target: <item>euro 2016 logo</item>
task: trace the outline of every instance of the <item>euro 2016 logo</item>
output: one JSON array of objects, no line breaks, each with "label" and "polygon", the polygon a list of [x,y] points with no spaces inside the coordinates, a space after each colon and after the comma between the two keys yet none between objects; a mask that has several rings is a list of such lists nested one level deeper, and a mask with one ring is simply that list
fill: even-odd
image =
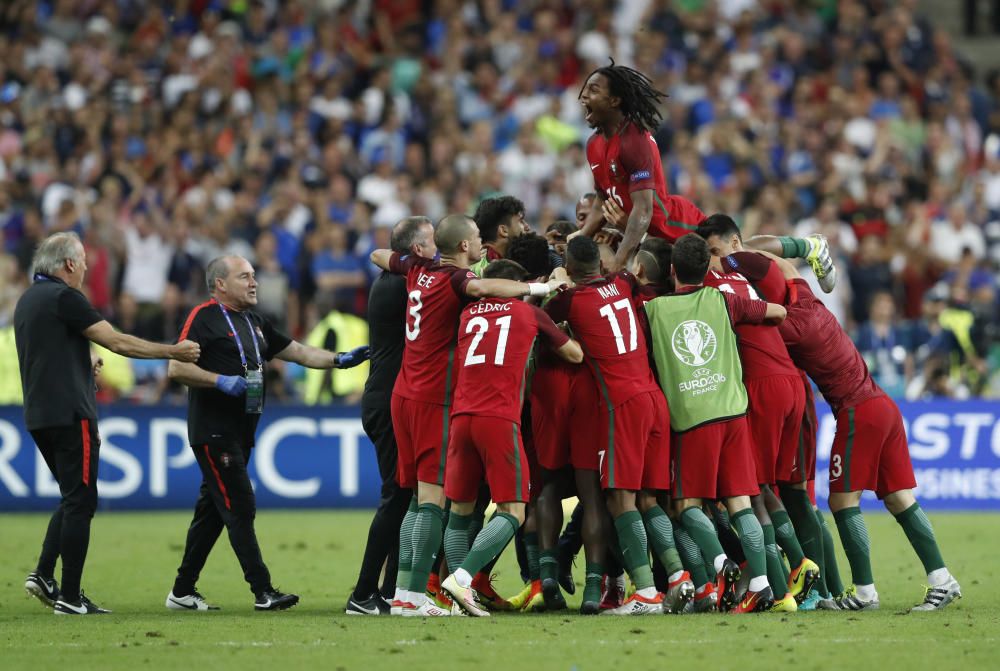
[{"label": "euro 2016 logo", "polygon": [[685,364],[693,367],[702,366],[712,360],[716,353],[717,345],[717,339],[715,333],[708,324],[699,320],[689,320],[683,322],[676,327],[671,338],[672,350],[676,357]]}]

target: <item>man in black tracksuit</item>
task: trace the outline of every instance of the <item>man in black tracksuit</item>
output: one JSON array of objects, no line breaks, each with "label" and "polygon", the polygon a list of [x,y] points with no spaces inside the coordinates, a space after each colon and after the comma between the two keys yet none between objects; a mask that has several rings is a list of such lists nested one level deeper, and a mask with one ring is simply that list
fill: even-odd
[{"label": "man in black tracksuit", "polygon": [[[137,358],[175,358],[193,362],[199,355],[199,346],[186,340],[174,346],[157,344],[116,332],[80,292],[87,268],[85,250],[75,233],[59,233],[46,238],[36,250],[32,265],[33,283],[18,300],[14,316],[15,336],[24,401],[25,424],[60,488],[61,500],[49,523],[36,569],[25,580],[25,590],[61,615],[80,615],[108,613],[85,597],[79,586],[89,544],[91,520],[97,508],[98,496],[97,482],[100,446],[94,378],[100,367],[100,360],[91,360],[90,342],[95,342],[121,355]],[[62,557],[62,590],[53,577],[58,557]]]},{"label": "man in black tracksuit", "polygon": [[255,498],[247,470],[264,399],[264,364],[275,357],[311,368],[348,368],[361,363],[368,358],[368,346],[338,354],[298,343],[276,329],[269,320],[252,311],[257,302],[255,273],[251,264],[240,256],[224,256],[211,261],[206,270],[206,279],[212,298],[192,310],[182,329],[179,340],[189,339],[201,345],[201,355],[195,364],[171,363],[167,376],[189,387],[188,433],[190,442],[203,476],[200,493],[187,536],[183,558],[172,589],[165,602],[167,609],[204,611],[216,609],[197,592],[196,583],[210,552],[225,527],[230,541],[255,599],[255,610],[282,610],[297,604],[299,596],[276,591],[260,551],[254,527],[256,509]]},{"label": "man in black tracksuit", "polygon": [[[407,299],[405,277],[382,271],[370,290],[368,314],[371,350],[370,370],[361,402],[363,428],[374,444],[382,483],[381,500],[370,526],[367,543],[357,583],[344,611],[351,615],[371,615],[388,614],[397,576],[400,526],[412,498],[412,490],[400,488],[397,482],[397,449],[390,412],[391,395],[402,360]],[[392,250],[401,254],[414,254],[432,259],[437,252],[433,240],[433,226],[430,218],[417,216],[404,219],[394,227],[391,242]],[[380,594],[377,583],[384,564],[385,574]]]}]

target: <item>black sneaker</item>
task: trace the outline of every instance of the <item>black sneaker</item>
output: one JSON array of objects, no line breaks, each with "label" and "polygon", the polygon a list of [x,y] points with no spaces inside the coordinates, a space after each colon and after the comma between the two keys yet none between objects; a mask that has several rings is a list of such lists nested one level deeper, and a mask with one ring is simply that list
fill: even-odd
[{"label": "black sneaker", "polygon": [[273,588],[256,595],[254,606],[255,610],[262,611],[284,610],[292,607],[297,604],[299,600],[299,596],[294,594],[285,594]]},{"label": "black sneaker", "polygon": [[376,593],[365,599],[358,599],[352,594],[346,605],[345,612],[348,615],[367,615],[371,616],[386,615],[390,615],[390,603]]},{"label": "black sneaker", "polygon": [[36,572],[32,572],[27,577],[24,584],[24,587],[27,594],[35,597],[47,607],[54,607],[60,596],[60,591],[57,582],[53,579],[46,579]]},{"label": "black sneaker", "polygon": [[84,615],[107,614],[112,612],[111,610],[102,608],[98,606],[94,603],[81,592],[79,600],[75,602],[68,602],[61,599],[56,601],[54,605],[54,613],[57,615]]},{"label": "black sneaker", "polygon": [[719,610],[726,613],[738,605],[739,599],[737,592],[737,584],[741,575],[741,570],[738,564],[727,557],[721,570],[716,576],[717,588],[717,592],[719,595]]},{"label": "black sneaker", "polygon": [[547,611],[553,611],[562,610],[567,608],[567,603],[560,590],[558,581],[551,578],[547,578],[541,581],[541,586],[544,603]]}]

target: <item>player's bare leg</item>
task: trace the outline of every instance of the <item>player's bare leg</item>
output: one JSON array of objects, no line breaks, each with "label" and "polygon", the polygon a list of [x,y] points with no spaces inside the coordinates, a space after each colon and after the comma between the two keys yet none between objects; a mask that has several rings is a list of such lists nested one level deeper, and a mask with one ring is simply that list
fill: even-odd
[{"label": "player's bare leg", "polygon": [[884,498],[885,507],[893,514],[922,563],[927,575],[928,583],[923,602],[911,609],[915,611],[931,611],[943,608],[953,601],[962,598],[960,584],[950,573],[946,567],[936,540],[933,529],[926,515],[917,502],[911,490],[905,489],[891,493]]}]

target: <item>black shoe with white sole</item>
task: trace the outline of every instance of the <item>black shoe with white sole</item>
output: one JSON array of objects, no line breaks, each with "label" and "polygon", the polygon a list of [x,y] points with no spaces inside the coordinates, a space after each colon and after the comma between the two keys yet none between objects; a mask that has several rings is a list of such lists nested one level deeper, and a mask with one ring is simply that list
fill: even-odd
[{"label": "black shoe with white sole", "polygon": [[76,602],[69,602],[61,599],[56,601],[53,610],[56,615],[87,615],[108,614],[112,611],[98,606],[94,603],[81,592],[80,597]]},{"label": "black shoe with white sole", "polygon": [[24,586],[26,593],[35,597],[47,607],[54,607],[60,596],[60,592],[58,584],[54,579],[46,579],[36,572],[32,572],[27,577],[25,581]]},{"label": "black shoe with white sole", "polygon": [[165,604],[166,608],[173,610],[206,611],[211,611],[220,610],[219,607],[208,603],[196,589],[191,594],[182,596],[176,596],[172,590],[168,595]]},{"label": "black shoe with white sole", "polygon": [[256,595],[254,609],[260,611],[269,611],[282,610],[290,608],[297,604],[299,600],[299,596],[294,594],[287,594],[273,588]]},{"label": "black shoe with white sole", "polygon": [[389,602],[376,593],[365,599],[358,599],[352,594],[347,603],[345,610],[346,615],[367,615],[371,616],[384,615],[389,615],[391,607]]}]

